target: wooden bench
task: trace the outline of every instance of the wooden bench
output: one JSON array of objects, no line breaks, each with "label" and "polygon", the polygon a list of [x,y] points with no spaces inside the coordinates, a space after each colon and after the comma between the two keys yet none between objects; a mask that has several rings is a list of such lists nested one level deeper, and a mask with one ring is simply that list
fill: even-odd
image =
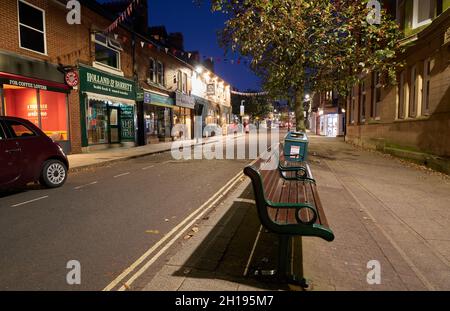
[{"label": "wooden bench", "polygon": [[[298,267],[301,274],[299,278],[288,274],[289,247],[292,236],[304,236],[319,237],[327,241],[334,241],[334,235],[327,222],[314,180],[308,165],[304,164],[308,178],[296,178],[284,176],[283,171],[278,167],[273,168],[273,157],[266,160],[260,159],[254,164],[245,168],[244,173],[251,179],[258,213],[261,224],[269,231],[279,235],[278,266],[276,273],[277,279],[298,284],[306,288],[308,286],[303,276],[303,266]],[[295,251],[300,252],[299,258],[302,262],[300,238],[300,249]]]}]

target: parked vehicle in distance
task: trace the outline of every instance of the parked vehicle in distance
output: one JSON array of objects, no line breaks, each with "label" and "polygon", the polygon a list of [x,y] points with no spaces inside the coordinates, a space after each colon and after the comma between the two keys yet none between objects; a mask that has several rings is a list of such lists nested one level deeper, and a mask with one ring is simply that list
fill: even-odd
[{"label": "parked vehicle in distance", "polygon": [[4,117],[0,116],[0,189],[5,189],[23,186],[30,182],[39,182],[43,185],[49,188],[54,188],[62,186],[65,182],[67,178],[69,165],[67,157],[61,147],[30,121],[24,119],[13,117]]}]

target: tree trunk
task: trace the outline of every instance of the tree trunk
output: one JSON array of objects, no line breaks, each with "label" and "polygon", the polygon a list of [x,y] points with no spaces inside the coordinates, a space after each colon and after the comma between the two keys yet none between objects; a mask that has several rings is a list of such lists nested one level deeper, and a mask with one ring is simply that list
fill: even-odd
[{"label": "tree trunk", "polygon": [[303,100],[304,94],[303,88],[301,88],[296,91],[295,96],[295,106],[294,106],[296,121],[296,130],[299,131],[306,131],[305,123],[304,110]]}]

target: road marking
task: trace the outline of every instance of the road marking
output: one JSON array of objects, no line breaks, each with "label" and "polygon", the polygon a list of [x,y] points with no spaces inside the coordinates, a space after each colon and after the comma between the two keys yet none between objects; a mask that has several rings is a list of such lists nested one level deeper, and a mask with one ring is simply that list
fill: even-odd
[{"label": "road marking", "polygon": [[128,175],[131,173],[129,172],[125,173],[123,173],[115,176],[112,178],[117,178]]},{"label": "road marking", "polygon": [[35,199],[20,203],[10,206],[12,207],[16,207],[24,205],[30,203],[38,201],[44,199],[48,198],[50,196],[42,196],[44,197],[40,197]]},{"label": "road marking", "polygon": [[[207,211],[220,199],[233,187],[236,182],[240,180],[244,173],[240,172],[230,180],[230,181],[212,196],[208,200],[192,213],[188,216],[148,250],[129,267],[122,272],[119,276],[103,289],[103,291],[109,291],[116,287],[119,283],[126,284],[118,290],[123,290],[133,282],[139,276],[147,270],[150,265],[160,257],[163,252],[161,251],[152,258],[135,274],[125,283],[121,282],[142,263],[174,234],[178,232],[178,233],[172,240],[167,243],[170,247],[178,238],[182,234],[197,221],[197,219]],[[168,246],[162,249],[164,251],[169,247]],[[195,219],[189,223],[188,223],[193,218]]]},{"label": "road marking", "polygon": [[93,182],[92,182],[88,184],[83,185],[75,187],[74,190],[79,190],[88,186],[97,184],[98,182],[99,181],[95,181]]},{"label": "road marking", "polygon": [[[215,203],[216,203],[228,193],[241,178],[245,176],[242,171],[240,172],[231,179],[218,191],[203,204],[169,232],[159,241],[155,244],[131,265],[126,269],[115,279],[102,290],[105,291],[110,291],[116,287],[119,283],[123,284],[119,289],[119,291],[123,291],[130,287],[131,284],[151,266],[172,244],[176,242],[181,235],[187,230],[205,213],[213,207]],[[164,243],[176,232],[180,232],[175,237],[170,240],[166,246],[162,249],[153,257],[140,269],[126,282],[124,284],[122,281]],[[258,158],[249,164],[247,165],[252,165],[257,162]],[[195,217],[189,224],[184,225],[193,218]],[[269,153],[267,151],[262,154]],[[202,209],[206,209],[203,212]],[[214,199],[217,195],[218,197]]]},{"label": "road marking", "polygon": [[142,168],[142,170],[147,170],[154,167],[154,165],[153,165],[146,167]]},{"label": "road marking", "polygon": [[247,276],[249,267],[255,251],[256,250],[256,246],[259,240],[263,228],[261,225],[260,228],[254,243],[252,249],[252,250],[249,257],[244,271],[243,276]]}]

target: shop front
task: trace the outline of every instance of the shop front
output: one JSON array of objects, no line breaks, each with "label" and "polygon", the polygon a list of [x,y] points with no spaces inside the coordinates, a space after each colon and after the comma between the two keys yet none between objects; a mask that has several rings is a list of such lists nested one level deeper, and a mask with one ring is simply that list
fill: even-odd
[{"label": "shop front", "polygon": [[155,143],[171,141],[172,116],[174,107],[174,99],[165,94],[152,92],[147,90],[144,90],[143,122],[138,122],[143,125],[145,141],[145,144],[153,144]]},{"label": "shop front", "polygon": [[71,149],[69,128],[68,107],[68,94],[71,88],[64,84],[64,76],[55,66],[10,55],[0,53],[0,115],[17,117],[29,120],[36,125],[51,138],[60,144],[65,151],[69,153]]},{"label": "shop front", "polygon": [[136,142],[136,93],[134,81],[107,73],[88,66],[80,65],[79,69],[80,81],[81,128],[82,132],[82,145],[86,151],[92,149],[116,146],[135,146]]},{"label": "shop front", "polygon": [[176,106],[173,110],[173,126],[176,127],[176,125],[182,125],[186,132],[174,130],[172,134],[175,140],[184,138],[185,139],[193,139],[194,129],[194,119],[195,101],[194,97],[180,92],[176,92]]}]

